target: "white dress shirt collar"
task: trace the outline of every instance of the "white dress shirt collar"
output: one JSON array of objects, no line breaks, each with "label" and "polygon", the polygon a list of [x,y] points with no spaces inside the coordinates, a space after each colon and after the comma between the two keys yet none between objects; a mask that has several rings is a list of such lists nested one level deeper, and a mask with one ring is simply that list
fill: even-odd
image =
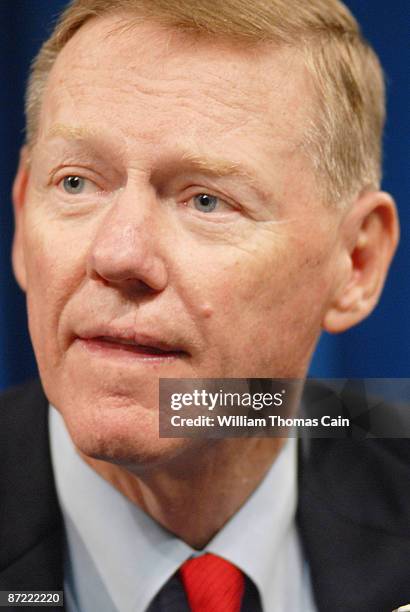
[{"label": "white dress shirt collar", "polygon": [[[68,612],[93,612],[97,609],[107,612],[143,612],[155,595],[186,559],[198,553],[153,520],[95,472],[77,453],[60,414],[51,406],[50,413],[50,436],[52,460],[58,495],[63,514],[67,536],[66,595]],[[289,439],[260,485],[241,508],[211,541],[205,550],[226,558],[245,572],[255,582],[261,596],[264,612],[272,612],[287,609],[314,610],[307,569],[304,563],[294,522],[297,497],[296,470],[296,439]]]}]

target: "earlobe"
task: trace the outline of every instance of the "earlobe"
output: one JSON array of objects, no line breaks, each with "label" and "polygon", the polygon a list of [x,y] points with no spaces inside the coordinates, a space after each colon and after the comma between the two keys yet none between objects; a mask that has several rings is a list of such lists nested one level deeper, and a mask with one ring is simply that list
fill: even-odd
[{"label": "earlobe", "polygon": [[367,192],[359,196],[347,213],[343,221],[341,229],[343,239],[344,257],[348,256],[349,270],[344,281],[336,290],[331,303],[323,318],[322,328],[331,333],[339,333],[357,324],[367,317],[377,305],[387,274],[390,264],[398,243],[399,233],[398,216],[394,202],[388,193],[379,192]]},{"label": "earlobe", "polygon": [[17,282],[22,290],[26,291],[26,270],[24,257],[23,224],[23,215],[28,179],[28,154],[27,147],[23,147],[21,151],[19,164],[16,176],[14,181],[12,194],[14,214],[14,219],[15,227],[12,250],[12,264],[15,277]]}]

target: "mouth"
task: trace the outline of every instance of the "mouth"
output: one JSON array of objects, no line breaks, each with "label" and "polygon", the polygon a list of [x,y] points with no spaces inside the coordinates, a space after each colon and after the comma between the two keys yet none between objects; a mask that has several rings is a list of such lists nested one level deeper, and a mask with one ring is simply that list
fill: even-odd
[{"label": "mouth", "polygon": [[77,338],[83,347],[89,351],[100,356],[121,357],[121,356],[155,360],[167,360],[180,358],[188,356],[187,352],[176,347],[172,347],[163,342],[154,340],[146,340],[142,341],[137,338],[134,339],[111,336],[105,336],[84,337]]}]

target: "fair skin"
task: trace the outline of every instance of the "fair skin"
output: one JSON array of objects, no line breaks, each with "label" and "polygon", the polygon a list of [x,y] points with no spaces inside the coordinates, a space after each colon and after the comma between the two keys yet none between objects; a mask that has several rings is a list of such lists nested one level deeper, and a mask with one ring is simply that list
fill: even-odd
[{"label": "fair skin", "polygon": [[[296,50],[263,48],[251,52],[211,38],[195,39],[145,23],[124,31],[118,27],[125,17],[111,16],[90,21],[76,33],[59,55],[48,80],[41,113],[38,136],[30,151],[24,150],[14,189],[16,225],[13,260],[16,278],[27,295],[30,331],[44,388],[51,403],[61,412],[74,442],[85,460],[157,521],[197,548],[204,546],[255,489],[280,449],[281,441],[273,439],[206,441],[158,438],[158,377],[281,377],[304,378],[320,330],[339,332],[362,320],[375,306],[397,241],[398,230],[394,204],[387,194],[366,191],[340,211],[320,201],[317,179],[300,144],[314,104],[312,88]],[[132,338],[138,346],[124,348],[118,340]]]}]

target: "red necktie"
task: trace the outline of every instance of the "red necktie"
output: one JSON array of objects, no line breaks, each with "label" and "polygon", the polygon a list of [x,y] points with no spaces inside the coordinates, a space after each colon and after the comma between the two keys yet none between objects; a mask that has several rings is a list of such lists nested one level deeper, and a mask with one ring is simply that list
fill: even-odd
[{"label": "red necktie", "polygon": [[183,564],[180,569],[180,575],[192,612],[240,612],[241,605],[244,588],[244,577],[241,571],[231,563],[220,557],[208,553],[201,556],[190,559]]}]

